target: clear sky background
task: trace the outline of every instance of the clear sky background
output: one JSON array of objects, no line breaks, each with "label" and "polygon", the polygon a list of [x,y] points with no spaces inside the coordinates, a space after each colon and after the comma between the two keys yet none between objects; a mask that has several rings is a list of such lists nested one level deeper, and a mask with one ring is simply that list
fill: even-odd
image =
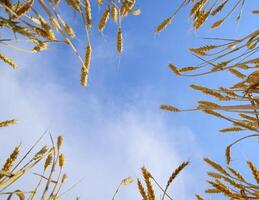
[{"label": "clear sky background", "polygon": [[[139,17],[130,16],[126,18],[122,25],[124,36],[124,52],[121,56],[117,56],[115,39],[117,27],[110,21],[102,35],[94,28],[90,34],[92,40],[93,54],[88,87],[83,89],[79,84],[80,64],[70,49],[57,45],[51,46],[49,50],[33,56],[8,49],[1,49],[5,54],[14,56],[19,64],[19,68],[15,71],[2,63],[0,69],[0,91],[1,119],[17,118],[19,123],[9,128],[1,129],[1,154],[0,161],[4,162],[7,155],[11,152],[13,147],[21,142],[24,151],[46,130],[50,130],[54,136],[62,134],[65,140],[64,150],[67,162],[66,168],[69,178],[68,187],[83,177],[85,179],[63,199],[70,199],[78,195],[85,199],[93,199],[98,200],[111,198],[121,179],[129,176],[140,177],[140,168],[143,164],[149,169],[161,184],[165,184],[168,176],[183,161],[188,160],[192,163],[178,178],[169,191],[176,200],[193,199],[194,193],[201,193],[206,185],[206,173],[207,167],[202,161],[202,157],[207,156],[224,164],[224,148],[232,141],[240,135],[220,135],[216,130],[229,125],[225,122],[200,113],[170,113],[159,110],[160,104],[172,104],[181,108],[190,108],[194,106],[196,101],[202,98],[199,93],[191,90],[188,86],[193,83],[214,87],[231,85],[235,80],[232,76],[213,75],[208,77],[184,78],[174,76],[166,65],[171,62],[180,66],[192,65],[198,61],[188,53],[187,48],[205,44],[199,37],[206,36],[210,37],[219,36],[229,38],[241,37],[258,28],[258,17],[245,12],[239,24],[235,24],[233,20],[229,20],[220,29],[213,31],[209,30],[209,26],[205,26],[199,31],[192,30],[187,8],[183,9],[168,28],[159,35],[154,35],[154,28],[165,18],[169,16],[179,3],[168,0],[161,2],[151,0],[137,3],[143,12]],[[247,145],[242,144],[234,150],[233,161],[234,165],[242,168],[246,159],[259,158],[254,153],[256,149],[255,142],[251,141]],[[78,15],[73,15],[71,24],[78,32],[76,45],[84,51],[86,42],[83,38]],[[117,199],[133,199],[140,198],[137,192],[136,183],[122,189]],[[95,28],[103,10],[93,5]],[[258,4],[258,0],[252,0],[245,7],[246,11]],[[42,143],[50,143],[47,136]],[[29,188],[32,183],[27,183],[25,187]]]}]

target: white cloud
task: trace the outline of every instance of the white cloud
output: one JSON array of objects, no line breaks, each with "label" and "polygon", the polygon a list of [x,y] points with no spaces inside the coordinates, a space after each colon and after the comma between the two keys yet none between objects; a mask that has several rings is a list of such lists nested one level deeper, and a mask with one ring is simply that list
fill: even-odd
[{"label": "white cloud", "polygon": [[[143,164],[151,171],[160,183],[164,186],[168,176],[181,162],[187,159],[196,159],[201,155],[195,143],[195,139],[191,131],[182,125],[171,125],[162,113],[154,105],[152,93],[143,90],[137,92],[145,98],[133,105],[125,106],[122,100],[114,101],[112,96],[108,96],[103,99],[98,97],[98,93],[83,92],[88,94],[76,93],[57,84],[56,75],[50,69],[40,65],[36,67],[22,69],[17,72],[3,68],[1,69],[0,90],[1,119],[16,117],[20,123],[10,128],[1,129],[1,137],[0,144],[3,149],[1,159],[2,163],[15,145],[22,142],[24,149],[28,149],[33,142],[47,129],[51,129],[55,137],[61,133],[65,136],[64,150],[67,161],[66,169],[70,178],[69,185],[84,177],[84,181],[63,199],[70,199],[78,194],[85,199],[110,199],[121,179],[131,175],[135,177],[140,177],[140,168]],[[197,176],[190,174],[199,171],[191,166],[187,171],[180,175],[172,189],[173,197],[178,200],[191,198],[194,187],[190,188]],[[134,199],[139,198],[135,183],[121,190],[118,195],[118,199]],[[38,60],[31,60],[23,64],[35,64]],[[45,65],[51,64],[51,60],[44,64]],[[48,136],[43,142],[48,142]],[[182,149],[188,148],[188,152]],[[44,77],[40,78],[41,73]]]}]

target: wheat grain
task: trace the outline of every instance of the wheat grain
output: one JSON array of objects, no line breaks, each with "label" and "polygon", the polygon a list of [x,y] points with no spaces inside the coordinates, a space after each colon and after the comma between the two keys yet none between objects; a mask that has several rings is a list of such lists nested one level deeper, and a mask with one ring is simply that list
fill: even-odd
[{"label": "wheat grain", "polygon": [[30,0],[30,1],[19,8],[15,13],[16,15],[13,17],[16,19],[20,18],[20,17],[28,12],[31,8],[33,4],[34,0]]},{"label": "wheat grain", "polygon": [[224,21],[224,19],[223,19],[216,21],[211,27],[211,29],[214,29],[220,26]]},{"label": "wheat grain", "polygon": [[118,53],[120,53],[121,54],[123,50],[123,37],[121,29],[121,27],[118,28],[117,37],[117,49]]},{"label": "wheat grain", "polygon": [[17,121],[14,119],[10,120],[8,120],[0,122],[0,129],[2,127],[6,127],[11,125],[16,124]]},{"label": "wheat grain", "polygon": [[207,158],[204,158],[204,161],[209,164],[209,165],[223,174],[229,176],[229,172],[228,174],[227,171],[222,167],[218,164]]},{"label": "wheat grain", "polygon": [[142,174],[144,178],[147,188],[147,195],[149,200],[155,200],[155,193],[153,187],[151,183],[150,178],[152,178],[152,176],[150,172],[144,167],[142,167],[141,170],[142,170]]},{"label": "wheat grain", "polygon": [[174,72],[175,75],[181,75],[179,71],[175,66],[176,65],[170,64],[168,65],[170,69]]},{"label": "wheat grain", "polygon": [[4,62],[9,65],[13,68],[15,69],[17,66],[17,64],[12,60],[8,57],[1,53],[0,54],[0,59]]},{"label": "wheat grain", "polygon": [[45,161],[44,167],[44,171],[47,170],[47,169],[50,165],[52,161],[53,157],[53,153],[50,153],[47,157]]},{"label": "wheat grain", "polygon": [[165,29],[171,22],[173,18],[171,15],[170,17],[169,17],[163,21],[163,22],[159,24],[155,30],[155,32],[159,33]]},{"label": "wheat grain", "polygon": [[83,86],[87,86],[88,79],[88,75],[90,66],[92,51],[91,45],[88,41],[88,44],[86,50],[85,56],[85,60],[84,64],[81,69],[81,85]]},{"label": "wheat grain", "polygon": [[225,5],[228,1],[229,0],[225,0],[224,2],[220,4],[217,8],[212,11],[211,14],[213,16],[217,15],[224,7]]},{"label": "wheat grain", "polygon": [[229,166],[227,167],[231,173],[235,175],[235,178],[236,176],[239,180],[244,181],[245,181],[244,177],[238,172],[234,169]]},{"label": "wheat grain", "polygon": [[63,153],[59,155],[59,167],[62,168],[64,167],[65,162],[65,158]]},{"label": "wheat grain", "polygon": [[63,137],[62,136],[58,136],[57,141],[57,148],[59,152],[63,144]]},{"label": "wheat grain", "polygon": [[[20,151],[20,146],[21,145],[15,147],[15,148],[8,158],[4,164],[3,168],[2,169],[3,171],[8,172],[10,171],[13,165],[17,158]],[[2,177],[1,175],[0,177]]]},{"label": "wheat grain", "polygon": [[92,22],[91,5],[89,0],[85,0],[85,8],[87,23],[88,27],[91,28]]},{"label": "wheat grain", "polygon": [[231,145],[227,146],[227,147],[225,151],[226,162],[228,165],[231,161]]},{"label": "wheat grain", "polygon": [[223,133],[228,132],[238,132],[244,130],[238,127],[229,127],[227,128],[222,129],[219,131]]},{"label": "wheat grain", "polygon": [[247,161],[247,163],[252,173],[255,180],[256,180],[257,184],[259,184],[259,171],[256,167],[251,161]]},{"label": "wheat grain", "polygon": [[43,147],[42,148],[42,149],[34,155],[33,159],[31,160],[36,160],[41,159],[48,150],[48,148],[49,147],[45,146]]},{"label": "wheat grain", "polygon": [[199,195],[197,194],[195,195],[197,200],[205,200]]},{"label": "wheat grain", "polygon": [[106,24],[108,21],[110,13],[110,8],[107,8],[103,14],[101,20],[99,22],[98,28],[101,33],[104,29],[106,25]]},{"label": "wheat grain", "polygon": [[167,182],[167,184],[164,191],[162,198],[162,200],[166,197],[165,196],[166,192],[170,185],[176,177],[189,163],[190,162],[184,162],[180,165],[179,165],[177,169],[172,173]]},{"label": "wheat grain", "polygon": [[137,183],[138,189],[141,195],[143,200],[148,200],[148,197],[142,184],[140,180],[138,179],[137,178]]},{"label": "wheat grain", "polygon": [[117,21],[118,12],[117,9],[115,5],[113,5],[111,11],[111,15],[114,22],[118,22]]},{"label": "wheat grain", "polygon": [[170,105],[161,105],[160,108],[161,110],[165,110],[173,112],[179,112],[181,111],[177,108]]}]

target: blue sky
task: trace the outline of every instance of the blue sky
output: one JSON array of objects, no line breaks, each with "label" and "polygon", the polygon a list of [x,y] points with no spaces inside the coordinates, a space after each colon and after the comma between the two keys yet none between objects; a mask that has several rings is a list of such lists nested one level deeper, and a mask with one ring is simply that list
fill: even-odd
[{"label": "blue sky", "polygon": [[[137,17],[128,17],[124,20],[122,25],[124,36],[124,53],[119,57],[116,52],[115,36],[117,28],[112,22],[108,23],[107,29],[101,34],[94,28],[90,33],[93,49],[93,60],[91,65],[89,83],[88,88],[82,88],[79,83],[80,65],[76,58],[69,49],[54,45],[47,51],[35,56],[27,55],[7,49],[3,49],[6,54],[13,55],[20,64],[19,70],[14,71],[1,63],[1,96],[0,101],[3,119],[17,117],[19,122],[16,126],[1,130],[3,136],[0,143],[5,149],[4,153],[8,155],[14,145],[22,142],[24,148],[28,148],[31,142],[36,140],[46,129],[50,129],[54,135],[64,134],[65,144],[64,150],[67,156],[67,169],[71,185],[83,176],[85,180],[74,190],[68,195],[67,199],[79,195],[86,199],[103,199],[111,196],[120,180],[130,175],[136,177],[140,176],[139,169],[142,165],[146,165],[151,170],[161,183],[165,182],[171,171],[183,161],[190,160],[191,164],[185,172],[178,178],[170,191],[176,199],[191,199],[195,193],[202,192],[206,179],[205,172],[207,168],[202,161],[202,157],[207,156],[219,161],[224,160],[224,149],[236,136],[230,135],[222,136],[217,131],[218,127],[228,126],[226,122],[218,120],[200,113],[168,113],[159,110],[160,104],[172,104],[178,107],[193,107],[196,101],[202,98],[199,93],[191,90],[188,86],[192,83],[207,85],[213,87],[221,85],[222,81],[227,85],[234,81],[232,76],[213,75],[208,77],[188,78],[175,77],[167,66],[171,61],[177,65],[190,65],[198,61],[187,52],[188,47],[198,46],[204,42],[198,37],[206,36],[213,37],[219,34],[223,37],[230,38],[241,37],[256,29],[256,16],[251,20],[251,13],[245,13],[239,25],[234,24],[233,20],[229,20],[220,28],[214,31],[208,30],[210,26],[204,26],[200,31],[193,31],[191,27],[191,21],[188,16],[188,9],[184,9],[167,29],[159,35],[154,35],[154,28],[175,9],[177,3],[167,0],[162,3],[153,0],[146,2],[138,2],[143,14]],[[235,165],[244,166],[238,162],[243,162],[249,158],[259,158],[251,154],[256,147],[252,140],[248,145],[241,144],[235,151],[234,155],[239,155],[239,159],[234,160]],[[82,37],[77,16],[73,15],[73,21],[72,25],[78,32],[76,45],[83,51],[86,43]],[[132,185],[122,190],[118,196],[122,199],[129,199],[136,198],[136,186]],[[98,23],[101,13],[101,8],[94,6],[94,26]],[[251,0],[245,9],[249,10],[252,6],[256,4],[256,0]],[[247,151],[241,151],[246,146]],[[1,162],[6,159],[1,156]],[[5,143],[11,139],[12,143]]]}]

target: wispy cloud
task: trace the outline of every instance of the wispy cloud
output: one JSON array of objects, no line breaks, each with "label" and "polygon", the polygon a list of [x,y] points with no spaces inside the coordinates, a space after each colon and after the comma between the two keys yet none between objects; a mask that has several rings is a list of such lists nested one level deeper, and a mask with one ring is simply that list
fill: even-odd
[{"label": "wispy cloud", "polygon": [[[163,185],[171,172],[184,160],[197,158],[191,154],[181,151],[181,146],[188,146],[189,150],[199,155],[199,150],[196,145],[194,137],[190,130],[182,125],[172,127],[160,111],[156,107],[152,107],[153,101],[140,101],[128,106],[124,105],[123,101],[113,102],[113,96],[108,96],[104,99],[98,97],[97,93],[92,93],[82,96],[64,88],[53,81],[51,71],[45,84],[37,84],[33,78],[21,78],[25,72],[27,77],[31,77],[30,71],[22,71],[17,74],[9,70],[1,70],[2,77],[0,81],[1,99],[0,97],[1,113],[1,118],[18,117],[18,124],[12,127],[1,130],[1,139],[0,144],[6,156],[10,152],[14,145],[21,142],[26,150],[46,129],[50,129],[54,135],[63,134],[65,138],[64,152],[66,153],[67,163],[66,169],[70,178],[70,184],[85,176],[84,181],[64,199],[69,199],[77,194],[86,199],[102,199],[111,197],[121,179],[131,175],[135,177],[140,176],[140,167],[144,165],[149,168]],[[187,190],[187,181],[191,183],[192,177],[184,172],[174,186],[173,192],[176,199],[186,199],[186,196],[191,195]],[[138,197],[136,186],[133,185],[123,189],[118,198],[129,199]],[[144,99],[153,99],[152,92],[136,91],[143,94]],[[42,65],[40,69],[35,69],[39,73],[45,73]],[[43,142],[47,142],[47,137]]]}]

